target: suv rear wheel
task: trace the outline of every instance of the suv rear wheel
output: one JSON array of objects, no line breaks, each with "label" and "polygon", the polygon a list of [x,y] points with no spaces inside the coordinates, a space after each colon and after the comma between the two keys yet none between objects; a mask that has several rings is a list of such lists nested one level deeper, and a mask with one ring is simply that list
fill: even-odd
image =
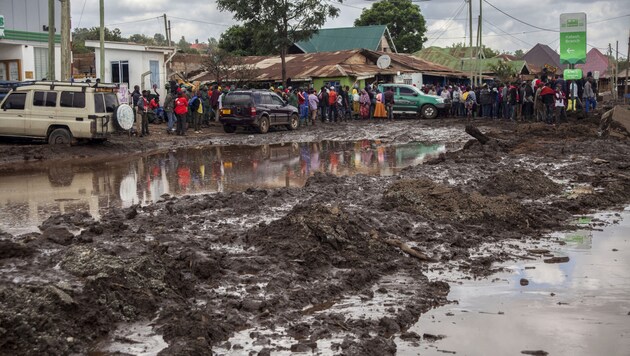
[{"label": "suv rear wheel", "polygon": [[299,119],[297,115],[298,114],[292,114],[290,118],[289,123],[287,126],[288,130],[295,130],[298,128],[299,124]]},{"label": "suv rear wheel", "polygon": [[48,144],[70,145],[72,142],[72,136],[70,132],[66,129],[64,128],[58,128],[53,130],[50,134],[48,138]]},{"label": "suv rear wheel", "polygon": [[270,123],[269,120],[270,119],[266,116],[262,116],[260,120],[260,123],[258,129],[259,133],[264,134],[268,132]]}]

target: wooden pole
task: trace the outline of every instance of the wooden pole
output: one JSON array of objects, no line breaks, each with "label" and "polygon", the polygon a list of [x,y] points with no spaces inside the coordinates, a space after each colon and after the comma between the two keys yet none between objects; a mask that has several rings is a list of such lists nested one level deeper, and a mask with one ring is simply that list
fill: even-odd
[{"label": "wooden pole", "polygon": [[624,91],[624,104],[627,100],[626,97],[628,93],[628,75],[630,71],[630,32],[629,30],[628,45],[626,61],[626,71]]},{"label": "wooden pole", "polygon": [[71,73],[72,75],[71,66],[71,45],[70,41],[71,21],[70,0],[61,0],[61,80],[68,81],[71,79]]},{"label": "wooden pole", "polygon": [[474,59],[473,54],[472,23],[472,0],[468,0],[469,6],[469,26],[470,42],[469,46],[470,50],[471,63],[470,68],[470,86],[472,89],[473,83],[474,70],[473,65],[474,61],[472,60]]},{"label": "wooden pole", "polygon": [[164,23],[165,29],[165,34],[166,38],[167,46],[170,46],[170,39],[168,27],[167,21],[167,17],[166,14],[163,14]]},{"label": "wooden pole", "polygon": [[105,36],[104,32],[105,28],[104,19],[104,0],[100,0],[99,3],[100,28],[100,49],[99,54],[100,66],[99,77],[101,82],[105,82],[105,50],[104,46]]},{"label": "wooden pole", "polygon": [[[48,57],[48,72],[46,78],[49,80],[55,80],[55,0],[48,0]],[[36,79],[41,79],[40,77]]]}]

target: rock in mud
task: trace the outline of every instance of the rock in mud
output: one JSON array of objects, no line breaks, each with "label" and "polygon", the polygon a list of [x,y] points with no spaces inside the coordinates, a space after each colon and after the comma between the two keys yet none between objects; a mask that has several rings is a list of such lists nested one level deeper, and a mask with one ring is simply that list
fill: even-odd
[{"label": "rock in mud", "polygon": [[36,250],[32,247],[22,243],[13,241],[10,239],[0,239],[0,259],[11,258],[21,258],[26,257],[32,255]]},{"label": "rock in mud", "polygon": [[74,235],[69,231],[67,227],[61,226],[51,226],[44,229],[42,235],[45,238],[57,244],[67,246],[71,244],[74,237]]},{"label": "rock in mud", "polygon": [[503,171],[482,179],[478,181],[479,187],[479,192],[485,195],[492,196],[506,195],[521,199],[525,198],[532,199],[537,199],[545,197],[549,195],[560,194],[563,189],[561,185],[554,182],[550,179],[540,170],[515,169],[510,171]]},{"label": "rock in mud", "polygon": [[457,188],[435,182],[428,178],[400,180],[388,187],[383,196],[383,201],[385,209],[399,210],[444,222],[459,222],[471,224],[482,223],[506,227],[527,227],[527,216],[519,204],[505,197],[488,197],[476,192],[464,192]]},{"label": "rock in mud", "polygon": [[523,286],[527,286],[529,284],[529,280],[524,278],[521,278],[520,281],[520,285]]}]

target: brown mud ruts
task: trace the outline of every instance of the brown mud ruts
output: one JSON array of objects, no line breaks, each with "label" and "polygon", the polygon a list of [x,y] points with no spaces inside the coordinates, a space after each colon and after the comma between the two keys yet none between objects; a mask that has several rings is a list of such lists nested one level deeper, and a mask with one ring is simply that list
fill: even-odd
[{"label": "brown mud ruts", "polygon": [[[597,120],[583,120],[553,127],[542,124],[505,125],[480,122],[477,127],[490,139],[484,146],[475,140],[463,149],[447,153],[428,164],[406,168],[392,177],[338,177],[322,174],[311,176],[304,187],[176,197],[165,196],[153,205],[110,210],[97,221],[86,214],[53,215],[41,225],[41,232],[18,236],[1,234],[0,246],[0,355],[88,354],[120,324],[148,320],[169,345],[161,355],[206,354],[211,350],[258,351],[268,355],[280,350],[310,352],[323,346],[323,340],[332,340],[332,352],[349,355],[395,355],[394,335],[424,343],[433,338],[406,332],[425,311],[448,302],[448,283],[428,281],[425,271],[451,264],[480,277],[494,272],[494,262],[515,259],[514,255],[500,250],[485,254],[471,253],[487,243],[520,239],[544,239],[554,230],[571,229],[572,215],[624,206],[630,202],[630,147],[625,139],[599,136]],[[343,312],[343,301],[350,299],[368,305],[384,297],[397,297],[400,301],[371,318]],[[419,137],[428,126],[455,125],[463,132],[463,124],[449,121],[393,122],[388,136]],[[574,184],[588,184],[595,188],[591,194],[571,197],[566,193]],[[231,343],[229,338],[245,330],[254,344]],[[383,135],[362,124],[355,127],[365,135]],[[519,255],[542,256],[550,251],[523,250]],[[406,284],[392,287],[383,282],[404,280]],[[329,131],[314,136],[331,138],[335,133]],[[593,158],[605,159],[609,164],[593,164]],[[298,134],[279,132],[283,140]],[[287,344],[278,343],[281,338],[291,338]]]}]

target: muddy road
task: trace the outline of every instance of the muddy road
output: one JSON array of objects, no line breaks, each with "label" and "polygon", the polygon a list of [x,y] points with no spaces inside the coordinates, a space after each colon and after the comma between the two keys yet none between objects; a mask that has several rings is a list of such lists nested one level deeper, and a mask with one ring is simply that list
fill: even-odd
[{"label": "muddy road", "polygon": [[[394,124],[352,123],[265,135],[205,133],[190,139],[191,144],[262,144],[332,140],[379,140],[386,145],[419,142],[445,144],[446,152],[386,176],[362,174],[343,176],[313,172],[300,187],[262,189],[179,196],[164,194],[152,204],[109,208],[97,220],[86,211],[52,215],[40,224],[39,231],[20,235],[3,234],[0,245],[0,354],[130,354],[195,355],[290,354],[296,352],[354,355],[396,355],[398,338],[406,341],[406,349],[429,341],[410,328],[429,310],[448,303],[449,283],[429,280],[428,275],[452,269],[471,277],[493,274],[496,262],[529,258],[531,251],[517,247],[478,254],[488,244],[547,240],[550,232],[574,229],[574,215],[605,209],[620,209],[630,203],[630,145],[626,139],[599,137],[597,119],[572,121],[555,127],[542,124],[508,124],[485,121],[475,124],[492,139],[484,146],[465,135],[462,121],[398,121]],[[51,149],[46,146],[1,144],[3,170],[32,169],[66,159],[102,160],[117,155],[183,147],[183,141],[158,133],[149,140],[131,144],[121,137],[101,147]],[[544,259],[554,259],[553,252],[546,251]],[[23,165],[26,159],[42,162]]]}]

